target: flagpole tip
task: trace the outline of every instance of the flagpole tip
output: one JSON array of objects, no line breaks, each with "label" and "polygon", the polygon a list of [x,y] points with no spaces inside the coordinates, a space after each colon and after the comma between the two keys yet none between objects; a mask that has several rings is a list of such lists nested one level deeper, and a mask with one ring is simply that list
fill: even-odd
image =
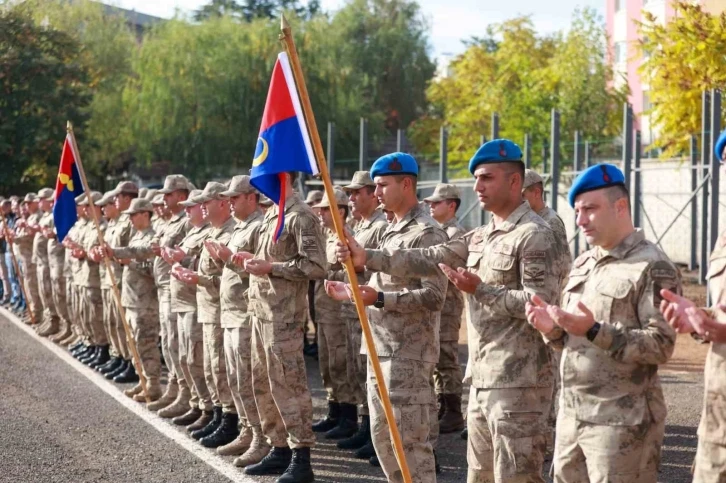
[{"label": "flagpole tip", "polygon": [[281,14],[281,30],[286,33],[290,31],[290,25],[286,18],[284,14]]},{"label": "flagpole tip", "polygon": [[67,131],[69,134],[72,130],[72,125],[70,121],[67,121]]}]

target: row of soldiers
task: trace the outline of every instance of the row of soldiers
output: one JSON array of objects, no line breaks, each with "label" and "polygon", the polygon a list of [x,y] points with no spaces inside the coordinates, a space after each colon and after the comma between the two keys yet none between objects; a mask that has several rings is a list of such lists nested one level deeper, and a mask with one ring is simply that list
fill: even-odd
[{"label": "row of soldiers", "polygon": [[[435,452],[439,433],[462,429],[462,380],[471,385],[466,419],[468,482],[540,481],[548,439],[553,433],[553,399],[560,388],[553,469],[555,481],[656,481],[667,410],[656,369],[672,355],[676,328],[719,343],[721,310],[699,311],[680,296],[680,273],[667,256],[633,227],[624,175],[614,165],[597,165],[578,175],[568,195],[581,230],[592,248],[572,262],[562,220],[543,203],[543,178],[523,168],[521,149],[509,140],[492,140],[479,148],[469,163],[480,206],[491,213],[492,221],[467,233],[455,221],[461,198],[455,185],[440,185],[423,206],[417,197],[418,163],[405,152],[383,156],[334,195],[307,204],[295,193],[280,207],[264,207],[248,176],[236,176],[227,184],[211,182],[199,191],[182,175],[169,175],[159,193],[142,196],[136,184],[122,181],[114,191],[78,198],[78,221],[60,245],[54,239],[51,192],[42,190],[8,206],[20,216],[6,224],[5,236],[19,252],[30,312],[43,317],[38,332],[68,347],[75,356],[117,382],[135,382],[139,370],[145,381],[124,393],[189,430],[191,436],[223,455],[237,455],[233,463],[252,475],[279,475],[281,483],[314,481],[309,453],[318,432],[380,465],[389,481],[402,481],[382,403],[342,263],[351,257],[413,482],[435,482],[437,469]],[[696,467],[697,481],[720,481],[725,460],[719,436],[726,426],[719,415],[722,374],[707,384],[707,401]],[[320,370],[328,401],[328,415],[314,424],[302,350],[310,308],[314,306]],[[331,209],[354,220],[343,243],[334,235]],[[464,375],[458,363],[458,338],[462,321],[466,322],[469,354]],[[285,211],[285,228],[275,242],[274,238],[280,208]],[[169,370],[168,384],[161,388],[161,353]],[[708,367],[717,366],[722,357],[714,344]],[[287,173],[288,193],[297,174]],[[135,369],[133,348],[137,349],[140,363]]]}]

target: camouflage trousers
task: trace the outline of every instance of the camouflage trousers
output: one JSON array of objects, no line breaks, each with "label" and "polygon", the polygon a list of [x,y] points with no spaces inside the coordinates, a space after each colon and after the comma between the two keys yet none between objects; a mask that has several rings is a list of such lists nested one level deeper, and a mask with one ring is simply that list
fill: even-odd
[{"label": "camouflage trousers", "polygon": [[197,322],[197,311],[176,313],[179,338],[179,355],[180,369],[189,387],[191,395],[190,407],[208,411],[213,409],[212,401],[205,377],[204,364],[204,349],[203,326]]},{"label": "camouflage trousers", "polygon": [[542,471],[545,449],[545,437],[547,430],[547,419],[550,409],[552,393],[552,388],[518,388],[484,389],[472,387],[470,392],[467,421],[468,435],[467,443],[468,483],[489,483],[512,482],[531,483],[544,482]]},{"label": "camouflage trousers", "polygon": [[451,394],[462,395],[463,389],[463,375],[459,361],[459,347],[458,340],[440,340],[440,349],[439,360],[434,369],[434,385],[436,394]]},{"label": "camouflage trousers", "polygon": [[236,411],[227,378],[227,372],[225,359],[223,330],[220,325],[214,324],[202,324],[203,328],[204,354],[204,371],[206,384],[210,392],[212,402],[214,406],[221,406],[224,413],[236,413]]},{"label": "camouflage trousers", "polygon": [[177,325],[177,315],[171,312],[171,295],[168,287],[157,291],[159,302],[159,312],[162,352],[169,372],[168,381],[168,385],[178,384],[182,391],[188,390],[187,382],[183,377],[180,366],[179,353],[179,337]]},{"label": "camouflage trousers", "polygon": [[548,454],[553,454],[554,450],[556,435],[556,424],[559,404],[560,380],[560,372],[559,370],[562,353],[561,351],[552,350],[551,353],[553,361],[554,379],[555,383],[553,389],[553,395],[551,409],[548,418],[548,432],[546,436],[546,448]]},{"label": "camouflage trousers", "polygon": [[[432,382],[434,364],[406,359],[380,357],[380,365],[388,389],[394,416],[401,436],[404,451],[413,483],[436,482],[434,453],[435,437],[432,433],[438,433],[437,411]],[[368,401],[370,412],[371,436],[381,466],[389,482],[403,482],[402,474],[396,458],[382,402],[380,398],[373,368],[369,361],[368,366]]]},{"label": "camouflage trousers", "polygon": [[64,320],[70,322],[70,316],[68,311],[67,298],[67,279],[62,276],[51,278],[52,294],[55,307],[59,317]]},{"label": "camouflage trousers", "polygon": [[127,320],[130,326],[140,359],[143,374],[147,381],[147,389],[154,392],[160,388],[161,366],[160,353],[158,349],[157,344],[159,333],[159,325],[158,312],[157,308],[150,308],[146,309],[125,307]]},{"label": "camouflage trousers", "polygon": [[227,367],[227,378],[236,409],[245,426],[260,426],[260,419],[255,402],[252,377],[251,344],[252,331],[251,327],[224,328],[224,348]]},{"label": "camouflage trousers", "polygon": [[10,282],[10,277],[6,262],[5,252],[0,253],[0,281],[2,282],[3,298],[7,299],[9,300],[12,295],[12,288]]},{"label": "camouflage trousers", "polygon": [[351,387],[351,404],[358,404],[358,411],[359,415],[369,415],[366,387],[367,375],[367,356],[359,353],[363,342],[362,337],[362,330],[359,319],[347,318],[346,323],[348,339],[347,362],[347,378]]},{"label": "camouflage trousers", "polygon": [[80,322],[80,317],[77,310],[77,288],[73,281],[72,277],[66,277],[66,306],[68,310],[69,319],[73,333],[80,337],[85,339],[85,335],[82,329],[82,326]]},{"label": "camouflage trousers", "polygon": [[40,323],[43,315],[43,306],[39,291],[37,269],[36,265],[31,261],[30,257],[21,257],[24,286],[27,298],[26,302],[28,308],[32,313],[36,323]]},{"label": "camouflage trousers", "polygon": [[557,422],[555,453],[553,462],[555,482],[564,483],[589,481],[595,483],[605,483],[614,481],[626,483],[656,483],[660,461],[661,447],[664,435],[665,421],[656,422],[651,421],[635,426],[613,426],[594,424],[580,421],[560,411]]},{"label": "camouflage trousers", "polygon": [[306,369],[302,351],[303,343],[303,323],[270,322],[253,317],[252,336],[252,365],[253,389],[263,431],[271,445],[277,447],[288,446],[294,449],[314,446],[315,437],[312,431],[312,399],[308,388]]},{"label": "camouflage trousers", "polygon": [[693,483],[720,483],[726,480],[726,446],[714,442],[706,441],[703,437],[699,436],[697,453],[695,460],[695,469]]},{"label": "camouflage trousers", "polygon": [[38,285],[39,293],[43,307],[42,321],[58,320],[58,315],[53,298],[53,293],[50,269],[49,265],[45,264],[38,264],[37,269]]},{"label": "camouflage trousers", "polygon": [[330,323],[322,316],[318,314],[317,336],[319,360],[319,367],[323,385],[326,390],[328,401],[343,403],[354,403],[352,394],[353,390],[347,373],[348,345],[347,325],[343,323]]},{"label": "camouflage trousers", "polygon": [[80,301],[81,319],[93,345],[105,345],[109,344],[109,337],[104,326],[103,319],[104,314],[102,296],[100,288],[92,287],[79,287]]},{"label": "camouflage trousers", "polygon": [[108,336],[112,355],[128,360],[131,358],[130,350],[127,342],[125,329],[123,325],[114,294],[112,288],[101,288],[103,306],[104,326]]}]

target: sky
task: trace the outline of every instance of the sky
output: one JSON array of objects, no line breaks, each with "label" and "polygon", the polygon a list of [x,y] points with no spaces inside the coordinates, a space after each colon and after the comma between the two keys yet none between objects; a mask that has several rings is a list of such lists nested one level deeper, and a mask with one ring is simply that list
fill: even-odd
[{"label": "sky", "polygon": [[[431,27],[431,43],[435,57],[461,53],[464,49],[461,41],[483,33],[487,25],[495,23],[523,14],[530,15],[537,30],[543,33],[548,33],[567,28],[574,10],[578,7],[593,7],[604,17],[605,0],[443,0],[417,0]],[[176,9],[188,13],[208,2],[204,0],[108,0],[104,2],[152,15],[167,18],[173,16]],[[321,0],[322,7],[326,10],[334,11],[344,4],[345,0]]]}]

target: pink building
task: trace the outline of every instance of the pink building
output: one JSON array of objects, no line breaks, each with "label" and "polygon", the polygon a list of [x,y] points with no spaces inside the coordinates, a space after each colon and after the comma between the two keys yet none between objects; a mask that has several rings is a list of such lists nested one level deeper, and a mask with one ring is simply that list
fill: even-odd
[{"label": "pink building", "polygon": [[[636,22],[641,20],[643,10],[650,11],[660,22],[665,22],[674,15],[673,2],[669,0],[606,0],[606,24],[615,75],[615,82],[619,85],[626,82],[630,88],[630,102],[636,115],[636,125],[641,131],[643,142],[647,144],[656,136],[656,127],[651,125],[647,115],[642,115],[643,111],[648,111],[649,105],[648,85],[641,82],[638,70],[642,62],[637,49],[638,34]],[[700,3],[709,11],[719,13],[726,9],[726,0],[694,0],[693,3]]]}]

